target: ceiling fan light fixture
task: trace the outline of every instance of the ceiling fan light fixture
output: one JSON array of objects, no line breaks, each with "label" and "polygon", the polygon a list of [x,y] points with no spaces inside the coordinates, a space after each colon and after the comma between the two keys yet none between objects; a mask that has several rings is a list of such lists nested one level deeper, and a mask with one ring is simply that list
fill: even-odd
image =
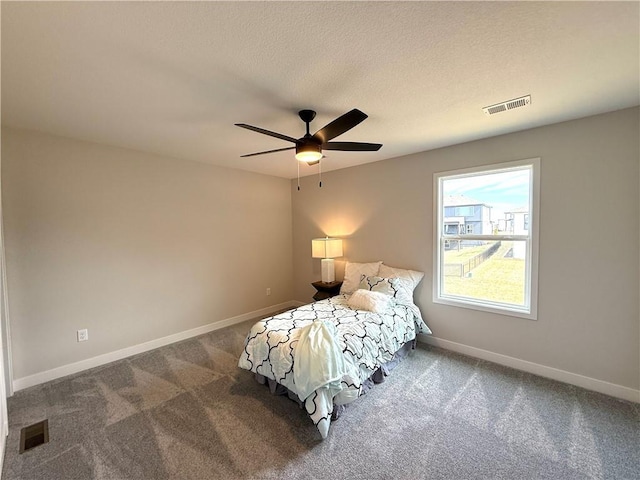
[{"label": "ceiling fan light fixture", "polygon": [[322,153],[321,146],[313,143],[305,143],[307,144],[296,145],[296,153],[295,155],[296,159],[302,162],[316,162],[322,158]]}]

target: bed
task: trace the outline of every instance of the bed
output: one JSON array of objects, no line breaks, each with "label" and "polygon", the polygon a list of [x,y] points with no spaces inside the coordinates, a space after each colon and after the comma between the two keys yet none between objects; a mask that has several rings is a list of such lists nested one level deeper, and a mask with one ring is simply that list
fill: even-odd
[{"label": "bed", "polygon": [[253,372],[259,381],[268,382],[273,391],[278,388],[303,405],[323,439],[327,437],[333,412],[355,400],[365,391],[364,387],[372,376],[415,342],[417,333],[431,333],[422,318],[420,311],[413,301],[413,292],[423,275],[419,272],[384,266],[379,261],[368,264],[346,264],[345,279],[340,295],[296,308],[259,321],[251,329],[245,340],[245,345],[239,361],[239,367]]}]

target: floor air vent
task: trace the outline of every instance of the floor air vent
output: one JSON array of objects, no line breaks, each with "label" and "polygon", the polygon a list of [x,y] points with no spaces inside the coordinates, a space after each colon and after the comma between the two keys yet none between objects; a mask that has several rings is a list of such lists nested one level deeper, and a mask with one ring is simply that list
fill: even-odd
[{"label": "floor air vent", "polygon": [[45,420],[21,429],[20,442],[20,448],[19,453],[21,454],[31,449],[48,442],[49,441],[48,420]]},{"label": "floor air vent", "polygon": [[531,95],[521,97],[482,108],[486,115],[492,115],[501,112],[530,105],[531,99]]}]

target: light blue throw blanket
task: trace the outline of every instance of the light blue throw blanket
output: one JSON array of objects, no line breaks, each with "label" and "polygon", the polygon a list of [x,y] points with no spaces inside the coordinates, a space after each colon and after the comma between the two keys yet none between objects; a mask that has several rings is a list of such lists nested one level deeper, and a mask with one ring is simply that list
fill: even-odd
[{"label": "light blue throw blanket", "polygon": [[323,320],[317,320],[301,329],[299,339],[294,352],[294,383],[296,387],[296,392],[301,401],[305,401],[316,389],[325,388],[329,390],[331,399],[342,390],[341,381],[347,370],[342,352],[337,340],[338,330],[334,323]]}]

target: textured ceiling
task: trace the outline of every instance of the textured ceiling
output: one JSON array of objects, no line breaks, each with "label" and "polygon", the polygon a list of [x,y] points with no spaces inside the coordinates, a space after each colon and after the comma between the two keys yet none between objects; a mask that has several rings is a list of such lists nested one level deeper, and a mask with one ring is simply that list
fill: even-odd
[{"label": "textured ceiling", "polygon": [[[362,109],[370,118],[335,140],[384,143],[380,152],[324,152],[323,171],[336,169],[637,105],[639,101],[639,2],[53,2],[1,2],[1,54],[2,124],[53,133],[58,135],[289,178],[296,177],[297,164],[291,151],[241,159],[240,154],[291,146],[285,142],[233,126],[243,122],[295,137],[304,135],[304,125],[297,116],[298,109],[309,108],[318,111],[311,133],[352,108]],[[484,106],[528,94],[532,96],[531,106],[487,117],[481,110]],[[318,167],[300,166],[301,175],[316,173]]]}]

